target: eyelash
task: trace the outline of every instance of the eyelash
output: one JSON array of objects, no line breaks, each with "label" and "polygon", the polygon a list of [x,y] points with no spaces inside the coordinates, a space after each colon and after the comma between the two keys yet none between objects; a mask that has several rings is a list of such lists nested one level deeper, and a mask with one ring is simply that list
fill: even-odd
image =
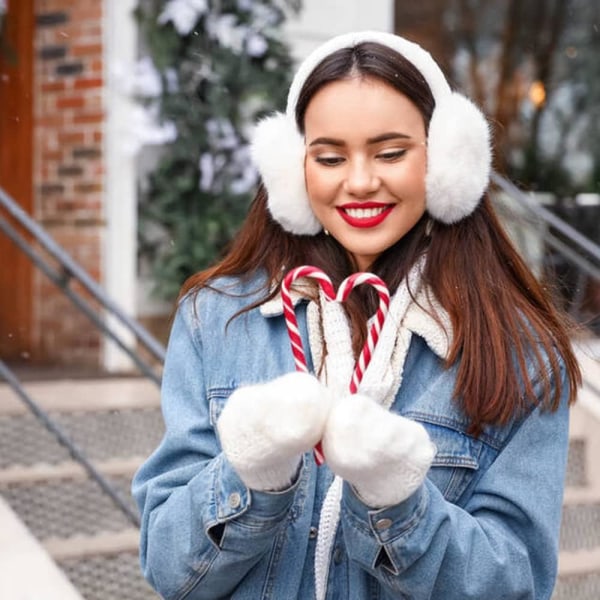
[{"label": "eyelash", "polygon": [[[376,159],[377,158],[381,159],[386,162],[394,162],[400,159],[406,154],[407,150],[405,149],[400,149],[394,151],[382,152],[376,155]],[[329,167],[333,167],[338,165],[342,163],[345,159],[342,157],[316,157],[315,161],[320,164]]]},{"label": "eyelash", "polygon": [[393,162],[403,157],[406,153],[408,149],[400,149],[393,151],[383,152],[377,155],[377,157],[382,159],[388,162]]},{"label": "eyelash", "polygon": [[318,163],[322,165],[332,167],[332,166],[336,166],[342,163],[344,159],[340,157],[316,157],[315,160]]}]

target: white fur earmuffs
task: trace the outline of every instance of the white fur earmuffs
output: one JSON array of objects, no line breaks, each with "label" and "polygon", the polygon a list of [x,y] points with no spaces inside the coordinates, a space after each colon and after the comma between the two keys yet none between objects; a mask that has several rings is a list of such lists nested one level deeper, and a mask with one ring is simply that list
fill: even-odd
[{"label": "white fur earmuffs", "polygon": [[274,219],[287,231],[299,235],[313,235],[321,231],[321,225],[312,212],[306,189],[304,173],[305,141],[295,123],[295,111],[300,92],[308,76],[326,57],[340,49],[353,47],[365,42],[379,43],[399,53],[420,71],[430,88],[436,104],[429,125],[427,148],[426,207],[431,217],[446,224],[454,223],[469,215],[476,208],[489,183],[492,156],[488,123],[480,110],[464,96],[452,91],[441,70],[430,54],[418,45],[394,34],[372,31],[344,34],[333,38],[316,49],[302,62],[291,84],[285,113],[276,113],[258,123],[252,139],[251,154],[267,192],[269,210]]}]

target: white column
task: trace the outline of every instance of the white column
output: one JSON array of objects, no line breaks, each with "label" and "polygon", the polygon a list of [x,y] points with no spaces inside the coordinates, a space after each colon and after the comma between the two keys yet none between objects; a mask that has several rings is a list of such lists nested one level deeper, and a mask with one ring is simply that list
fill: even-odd
[{"label": "white column", "polygon": [[[106,226],[103,253],[103,286],[107,293],[127,315],[135,316],[136,298],[137,206],[135,156],[125,148],[123,137],[131,118],[133,100],[125,95],[122,86],[117,85],[114,75],[115,65],[119,66],[123,72],[132,72],[137,56],[137,27],[133,15],[137,0],[104,0],[104,53],[105,107],[106,112],[104,149],[105,171],[104,181]],[[133,367],[130,359],[116,344],[107,340],[104,345],[103,360],[105,369],[111,372],[129,370]],[[131,343],[134,337],[125,332],[121,337]],[[113,326],[115,321],[109,316],[108,323]],[[115,327],[115,331],[123,330]]]}]

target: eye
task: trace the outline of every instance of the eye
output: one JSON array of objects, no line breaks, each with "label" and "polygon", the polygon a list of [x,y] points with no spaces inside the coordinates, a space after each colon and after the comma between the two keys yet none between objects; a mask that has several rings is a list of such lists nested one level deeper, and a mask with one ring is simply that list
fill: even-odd
[{"label": "eye", "polygon": [[406,148],[397,149],[384,151],[377,154],[376,157],[384,161],[389,162],[394,162],[402,158],[406,154],[407,150]]},{"label": "eye", "polygon": [[331,167],[336,166],[340,164],[344,161],[344,158],[339,156],[318,156],[314,158],[316,162],[322,165]]}]

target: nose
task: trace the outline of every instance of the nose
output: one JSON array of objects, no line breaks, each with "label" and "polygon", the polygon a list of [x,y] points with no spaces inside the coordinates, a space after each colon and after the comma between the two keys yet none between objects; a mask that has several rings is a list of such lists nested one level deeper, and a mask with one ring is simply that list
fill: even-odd
[{"label": "nose", "polygon": [[374,166],[367,160],[361,158],[349,162],[348,169],[344,183],[345,191],[350,194],[357,197],[366,197],[370,196],[377,191],[381,183],[380,179],[375,171]]}]

